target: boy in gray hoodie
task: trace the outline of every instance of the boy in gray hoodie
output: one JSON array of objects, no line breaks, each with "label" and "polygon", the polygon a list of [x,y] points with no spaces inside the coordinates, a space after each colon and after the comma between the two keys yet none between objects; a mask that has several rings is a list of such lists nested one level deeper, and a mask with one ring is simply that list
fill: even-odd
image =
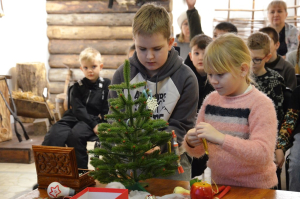
[{"label": "boy in gray hoodie", "polygon": [[[185,172],[179,175],[177,171],[175,175],[168,177],[168,179],[181,180],[190,180],[191,176],[191,168],[190,159],[181,146],[183,139],[188,130],[194,127],[198,100],[198,85],[196,77],[192,70],[182,63],[184,61],[178,55],[177,51],[172,46],[174,40],[171,36],[171,23],[170,18],[167,12],[163,7],[152,4],[144,4],[137,12],[134,18],[133,27],[133,34],[136,50],[133,56],[129,59],[131,67],[131,83],[147,81],[146,89],[151,90],[156,99],[159,106],[153,112],[153,119],[163,119],[169,123],[166,131],[170,132],[174,130],[177,136],[179,145],[179,149],[181,156],[181,164]],[[112,80],[112,84],[119,84],[124,81],[123,74],[123,65],[121,65],[115,73]],[[144,88],[140,88],[131,91],[131,95],[136,99],[141,95]],[[110,90],[109,97],[116,97],[116,92]],[[159,147],[162,153],[166,152],[166,146]],[[156,148],[148,152],[150,153],[159,148]]]}]

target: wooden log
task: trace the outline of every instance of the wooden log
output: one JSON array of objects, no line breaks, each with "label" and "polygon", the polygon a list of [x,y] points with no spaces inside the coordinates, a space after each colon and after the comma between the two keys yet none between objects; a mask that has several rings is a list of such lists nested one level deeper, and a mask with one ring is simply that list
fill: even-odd
[{"label": "wooden log", "polygon": [[[48,72],[48,77],[50,82],[63,82],[65,81],[68,70],[66,69],[56,69],[51,68]],[[112,69],[103,69],[102,71],[101,69],[100,75],[101,77],[106,78],[112,79],[113,75],[116,70]],[[72,69],[73,73],[73,77],[72,77],[74,81],[77,81],[83,78],[84,77],[83,72],[79,69]]]},{"label": "wooden log", "polygon": [[[73,68],[79,68],[80,66],[80,64],[78,60],[79,55],[77,54],[51,54],[49,58],[49,66],[52,68],[66,68],[65,64],[72,67]],[[117,69],[120,65],[124,63],[124,62],[127,57],[126,55],[103,55],[102,58],[104,69]]]},{"label": "wooden log", "polygon": [[102,55],[127,55],[127,52],[129,48],[134,42],[132,39],[130,40],[49,40],[48,48],[50,53],[51,54],[78,54],[87,47],[92,47],[98,50],[101,54]]},{"label": "wooden log", "polygon": [[47,35],[49,39],[132,39],[132,27],[122,26],[113,27],[101,26],[48,26],[47,31]]},{"label": "wooden log", "polygon": [[63,82],[49,82],[49,92],[53,94],[60,94],[64,92],[64,87],[65,83]]},{"label": "wooden log", "polygon": [[42,96],[44,88],[48,87],[47,82],[46,73],[46,69],[44,63],[38,62],[29,62],[27,63],[17,63],[16,67],[17,75],[17,87],[21,89],[22,91],[26,92],[30,91],[34,94],[40,96]]},{"label": "wooden log", "polygon": [[[115,1],[112,8],[108,8],[108,6],[107,2],[99,1],[47,1],[46,4],[46,10],[48,14],[60,14],[81,13],[134,13],[141,7],[134,5],[130,5],[127,7],[118,5]],[[158,1],[155,3],[162,6],[169,12],[173,11],[172,10],[172,0],[169,0],[165,1]]]},{"label": "wooden log", "polygon": [[58,25],[77,26],[131,26],[133,22],[133,19],[135,15],[135,13],[115,13],[113,14],[108,13],[104,14],[48,14],[47,19],[47,24],[50,25]]},{"label": "wooden log", "polygon": [[[10,112],[5,103],[5,102],[1,95],[0,98],[0,142],[2,142],[7,141],[12,139],[12,134],[10,118]],[[4,76],[0,76],[0,90],[2,93],[6,101],[9,103],[9,94],[7,84],[6,84]]]}]

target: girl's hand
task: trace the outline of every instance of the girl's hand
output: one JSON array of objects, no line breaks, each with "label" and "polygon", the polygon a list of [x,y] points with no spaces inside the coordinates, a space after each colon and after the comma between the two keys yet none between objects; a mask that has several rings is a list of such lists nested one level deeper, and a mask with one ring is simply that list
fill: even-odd
[{"label": "girl's hand", "polygon": [[200,138],[205,138],[206,140],[216,144],[222,145],[224,141],[225,137],[225,135],[217,130],[212,126],[209,124],[204,122],[200,122],[196,127],[197,137]]},{"label": "girl's hand", "polygon": [[190,129],[187,133],[186,137],[186,141],[188,144],[189,145],[193,147],[195,147],[201,144],[203,142],[198,138],[197,133],[195,128],[192,129]]},{"label": "girl's hand", "polygon": [[276,164],[278,168],[282,168],[283,164],[285,159],[283,158],[285,158],[284,153],[282,149],[276,149],[275,152],[275,164]]},{"label": "girl's hand", "polygon": [[197,0],[186,0],[187,6],[188,4],[188,9],[190,10],[194,9],[196,1]]}]

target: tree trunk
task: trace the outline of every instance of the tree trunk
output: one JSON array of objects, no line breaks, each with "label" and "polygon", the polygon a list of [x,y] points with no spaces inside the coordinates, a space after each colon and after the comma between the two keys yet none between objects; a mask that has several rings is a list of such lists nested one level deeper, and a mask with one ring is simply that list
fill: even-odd
[{"label": "tree trunk", "polygon": [[118,26],[118,27],[96,26],[48,26],[47,31],[47,35],[49,39],[132,39],[132,27],[128,27],[124,26],[125,27]]},{"label": "tree trunk", "polygon": [[[79,68],[80,66],[80,64],[78,60],[79,55],[75,54],[51,54],[49,58],[49,66],[52,68],[66,68],[65,64],[73,68]],[[100,57],[102,57],[102,61],[104,66],[104,69],[116,69],[122,64],[123,64],[127,56],[123,55],[104,55]]]},{"label": "tree trunk", "polygon": [[[81,13],[134,13],[141,7],[133,5],[129,5],[128,7],[118,5],[115,1],[112,8],[108,8],[108,4],[107,2],[99,1],[47,1],[46,4],[46,10],[48,14],[60,14]],[[156,1],[158,5],[159,5],[163,6],[169,13],[172,9],[172,0],[168,0],[166,1]]]},{"label": "tree trunk", "polygon": [[50,40],[49,43],[48,48],[50,53],[53,54],[78,54],[82,51],[87,47],[91,47],[97,49],[101,54],[102,55],[127,55],[128,50],[131,45],[135,43],[134,42],[131,38],[131,40]]},{"label": "tree trunk", "polygon": [[[65,82],[67,73],[68,73],[68,69],[49,69],[48,75],[50,83],[51,82]],[[100,71],[100,76],[104,78],[107,78],[112,79],[113,75],[116,70],[112,69],[104,69]],[[83,72],[79,69],[72,69],[73,73],[72,79],[73,81],[77,81],[83,78],[84,77]],[[53,90],[53,87],[52,88]]]},{"label": "tree trunk", "polygon": [[133,22],[133,19],[135,15],[135,13],[116,13],[112,14],[49,14],[47,17],[47,24],[50,25],[58,25],[77,26],[131,26]]},{"label": "tree trunk", "polygon": [[21,89],[22,91],[26,92],[30,91],[34,94],[40,96],[42,96],[44,88],[49,86],[47,84],[46,71],[44,63],[36,62],[30,62],[26,63],[17,63],[16,69],[17,73],[17,87]]}]

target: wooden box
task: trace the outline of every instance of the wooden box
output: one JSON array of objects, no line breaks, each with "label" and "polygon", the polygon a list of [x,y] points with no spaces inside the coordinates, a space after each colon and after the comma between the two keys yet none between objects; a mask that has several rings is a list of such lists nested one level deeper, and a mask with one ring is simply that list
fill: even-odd
[{"label": "wooden box", "polygon": [[[78,192],[88,187],[96,184],[94,178],[89,175],[91,170],[83,169],[78,169],[76,159],[75,152],[74,148],[70,147],[63,147],[41,146],[32,146],[33,151],[35,160],[36,169],[39,188],[47,188],[49,184],[55,181],[60,183],[65,186],[73,188],[77,192]],[[86,173],[79,175],[78,170]]]}]

